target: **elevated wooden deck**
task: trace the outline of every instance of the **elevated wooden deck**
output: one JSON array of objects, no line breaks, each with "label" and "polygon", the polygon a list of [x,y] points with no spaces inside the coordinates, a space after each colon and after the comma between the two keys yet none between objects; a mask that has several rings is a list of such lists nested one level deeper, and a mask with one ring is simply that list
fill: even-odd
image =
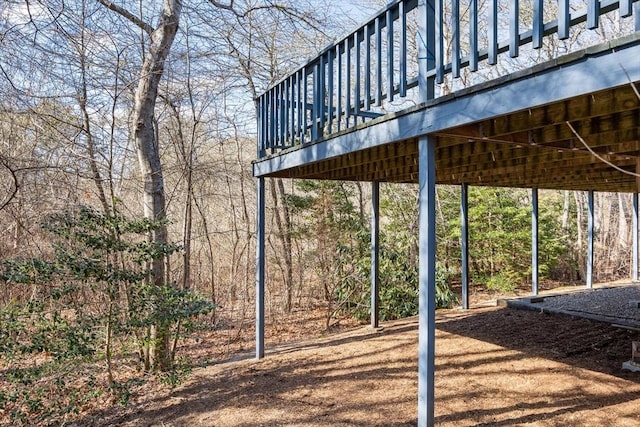
[{"label": "elevated wooden deck", "polygon": [[310,143],[295,146],[257,160],[254,164],[255,176],[319,179],[394,182],[418,182],[418,137],[427,134],[436,135],[436,178],[438,183],[513,187],[638,192],[635,175],[640,157],[640,34],[630,36],[583,50],[492,81],[458,91],[400,112],[386,115]]}]

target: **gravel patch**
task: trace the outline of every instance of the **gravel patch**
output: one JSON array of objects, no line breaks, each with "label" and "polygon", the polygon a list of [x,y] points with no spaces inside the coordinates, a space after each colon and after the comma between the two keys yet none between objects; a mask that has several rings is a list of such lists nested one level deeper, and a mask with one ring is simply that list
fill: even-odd
[{"label": "gravel patch", "polygon": [[531,297],[515,301],[511,300],[506,303],[510,306],[543,311],[554,313],[563,313],[595,320],[625,325],[635,327],[640,327],[640,308],[632,306],[632,301],[640,301],[640,285],[631,285],[623,287],[602,288],[561,295]]}]

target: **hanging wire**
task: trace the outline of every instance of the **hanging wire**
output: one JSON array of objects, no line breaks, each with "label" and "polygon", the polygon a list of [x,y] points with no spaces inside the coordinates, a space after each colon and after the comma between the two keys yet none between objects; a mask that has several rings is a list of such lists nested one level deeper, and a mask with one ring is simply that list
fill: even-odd
[{"label": "hanging wire", "polygon": [[635,84],[631,79],[630,75],[622,64],[619,64],[621,68],[625,74],[635,94],[638,98],[640,101],[640,93]]},{"label": "hanging wire", "polygon": [[567,125],[578,139],[590,153],[604,163],[623,173],[636,177],[640,177],[640,174],[623,169],[604,158],[593,150],[579,134],[571,124],[569,121],[565,121]]}]

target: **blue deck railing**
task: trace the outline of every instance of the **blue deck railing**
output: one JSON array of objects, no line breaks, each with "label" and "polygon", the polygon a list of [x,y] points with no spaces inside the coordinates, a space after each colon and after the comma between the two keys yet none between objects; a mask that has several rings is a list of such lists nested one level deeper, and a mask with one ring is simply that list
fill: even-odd
[{"label": "blue deck railing", "polygon": [[[258,98],[258,158],[299,145],[315,141],[383,115],[436,97],[446,91],[441,84],[457,79],[463,72],[467,74],[483,70],[485,79],[499,76],[500,68],[496,67],[502,57],[515,58],[521,54],[520,48],[524,46],[535,51],[544,47],[544,38],[568,39],[574,27],[598,29],[602,15],[614,13],[621,18],[636,17],[628,25],[637,32],[640,28],[640,0],[552,0],[505,1],[489,0],[480,4],[478,0],[394,0],[359,28],[341,40],[327,47],[309,62],[270,88]],[[501,68],[513,70],[513,65]]]}]

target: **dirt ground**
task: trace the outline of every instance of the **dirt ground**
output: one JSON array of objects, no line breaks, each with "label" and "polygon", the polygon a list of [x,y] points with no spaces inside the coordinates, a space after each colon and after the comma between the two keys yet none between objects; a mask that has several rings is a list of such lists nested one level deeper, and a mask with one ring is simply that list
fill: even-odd
[{"label": "dirt ground", "polygon": [[[631,341],[640,339],[640,334],[584,319],[497,307],[480,307],[465,312],[458,310],[439,311],[437,316],[436,349],[436,425],[442,426],[640,426],[640,374],[621,370],[622,363],[630,358]],[[247,355],[193,371],[186,382],[173,389],[159,388],[142,393],[126,408],[119,407],[86,416],[77,425],[170,426],[415,426],[417,416],[417,318],[383,324],[382,332],[359,326],[348,331],[287,345],[268,345],[267,357],[259,362]]]}]

